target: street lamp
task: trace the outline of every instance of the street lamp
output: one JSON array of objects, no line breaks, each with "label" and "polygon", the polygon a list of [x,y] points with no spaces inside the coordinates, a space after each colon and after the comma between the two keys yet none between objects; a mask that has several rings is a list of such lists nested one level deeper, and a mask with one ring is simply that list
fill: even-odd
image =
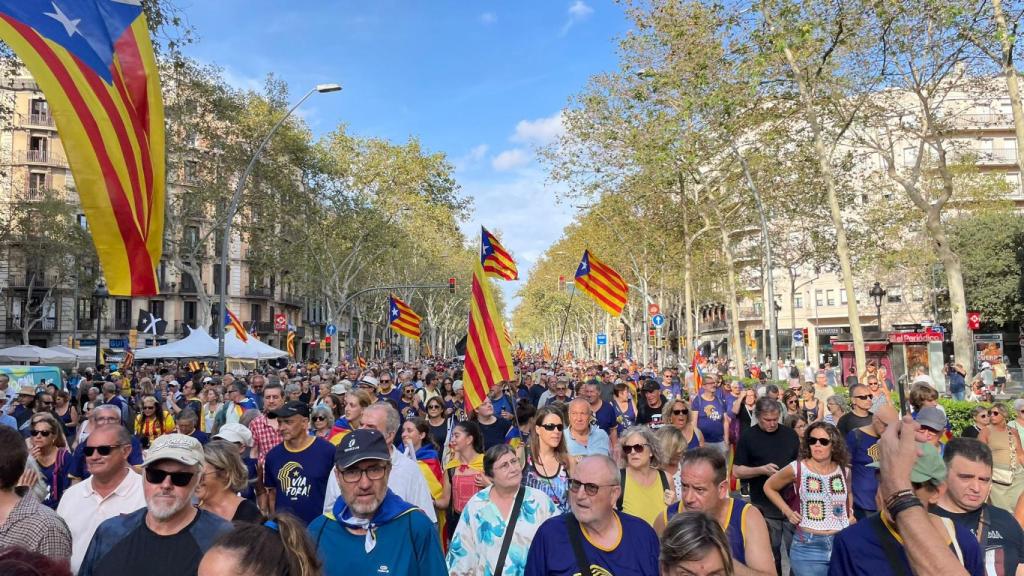
[{"label": "street lamp", "polygon": [[876,318],[878,326],[878,330],[882,332],[882,326],[880,312],[882,302],[882,298],[886,295],[886,290],[881,287],[880,283],[876,281],[868,294],[872,298],[876,308]]},{"label": "street lamp", "polygon": [[230,245],[230,227],[237,210],[247,179],[254,169],[257,162],[272,137],[297,108],[315,93],[326,93],[340,91],[342,87],[338,84],[317,84],[296,102],[287,112],[270,130],[260,143],[245,170],[238,180],[225,216],[223,225],[219,276],[220,292],[218,311],[219,317],[214,325],[218,327],[218,357],[220,366],[223,373],[227,371],[226,367],[224,329],[224,319],[226,307],[228,253]]},{"label": "street lamp", "polygon": [[95,363],[98,371],[102,371],[101,350],[102,326],[102,319],[104,302],[109,296],[109,292],[102,279],[100,279],[92,295],[97,309],[96,318],[96,344]]}]

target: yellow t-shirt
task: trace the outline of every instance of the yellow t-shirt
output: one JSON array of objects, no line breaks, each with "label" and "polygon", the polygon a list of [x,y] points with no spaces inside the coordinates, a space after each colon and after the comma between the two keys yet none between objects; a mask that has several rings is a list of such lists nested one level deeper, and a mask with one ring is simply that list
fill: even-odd
[{"label": "yellow t-shirt", "polygon": [[664,497],[664,490],[656,470],[653,476],[653,481],[650,486],[643,486],[636,482],[631,473],[627,471],[625,481],[623,500],[623,512],[640,518],[653,526],[656,519],[665,512],[666,508]]}]

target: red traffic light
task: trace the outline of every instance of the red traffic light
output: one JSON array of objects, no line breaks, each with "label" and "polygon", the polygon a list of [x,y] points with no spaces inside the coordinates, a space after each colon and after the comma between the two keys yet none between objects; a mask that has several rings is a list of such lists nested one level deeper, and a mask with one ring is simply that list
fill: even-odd
[{"label": "red traffic light", "polygon": [[332,337],[328,335],[329,336],[326,336],[324,340],[326,345],[330,345],[332,341]]},{"label": "red traffic light", "polygon": [[558,282],[558,287],[559,291],[564,291],[566,287],[566,283],[565,276],[560,274]]},{"label": "red traffic light", "polygon": [[452,277],[451,276],[448,280],[448,289],[451,294],[454,294],[456,291],[456,278]]}]

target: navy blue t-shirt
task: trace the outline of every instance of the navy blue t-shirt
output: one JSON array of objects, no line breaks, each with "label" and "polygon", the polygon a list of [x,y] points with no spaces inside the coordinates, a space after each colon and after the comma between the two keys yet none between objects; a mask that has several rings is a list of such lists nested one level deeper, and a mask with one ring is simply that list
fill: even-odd
[{"label": "navy blue t-shirt", "polygon": [[691,401],[691,409],[698,414],[697,425],[704,437],[706,443],[716,443],[724,441],[725,435],[723,420],[728,412],[723,401],[717,396],[711,400],[707,400],[698,395]]},{"label": "navy blue t-shirt", "polygon": [[[652,527],[641,519],[621,512],[616,512],[621,523],[622,539],[613,550],[605,550],[595,547],[584,534],[581,540],[584,555],[590,563],[603,569],[593,573],[620,576],[658,576],[659,540]],[[565,514],[548,519],[540,526],[535,534],[527,557],[524,576],[574,576],[580,572],[569,538]]]},{"label": "navy blue t-shirt", "polygon": [[267,488],[274,490],[276,495],[275,508],[277,512],[286,511],[292,513],[307,524],[322,514],[327,485],[334,468],[335,446],[319,437],[313,437],[313,441],[304,450],[292,452],[282,443],[276,446],[266,455],[265,464],[264,484]]},{"label": "navy blue t-shirt", "polygon": [[610,435],[613,428],[615,428],[617,424],[617,417],[614,407],[608,402],[602,402],[602,406],[594,413],[594,420],[597,426]]},{"label": "navy blue t-shirt", "polygon": [[878,441],[878,437],[871,436],[858,429],[853,429],[846,436],[846,442],[850,454],[851,468],[851,479],[854,505],[858,508],[870,511],[877,511],[877,505],[875,500],[878,484],[875,474],[876,468],[867,468],[867,465],[877,461],[878,449],[874,448]]}]

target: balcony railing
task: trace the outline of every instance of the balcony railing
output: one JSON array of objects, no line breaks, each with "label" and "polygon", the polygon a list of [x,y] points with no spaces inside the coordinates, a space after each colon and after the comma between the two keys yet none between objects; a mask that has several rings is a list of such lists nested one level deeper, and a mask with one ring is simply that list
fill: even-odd
[{"label": "balcony railing", "polygon": [[248,286],[245,291],[246,297],[255,298],[263,298],[268,299],[273,298],[273,291],[270,287]]},{"label": "balcony railing", "polygon": [[304,298],[300,296],[289,294],[283,294],[279,301],[287,305],[293,306],[298,308],[302,308],[305,304]]},{"label": "balcony railing", "polygon": [[750,307],[741,307],[738,312],[741,320],[753,320],[762,318],[762,312],[760,308]]},{"label": "balcony railing", "polygon": [[987,129],[1000,128],[1011,129],[1013,125],[1013,121],[1012,114],[1001,112],[991,112],[989,113],[966,113],[957,115],[951,119],[956,127],[962,129]]},{"label": "balcony railing", "polygon": [[55,127],[55,122],[53,116],[49,114],[38,114],[34,113],[29,115],[28,120],[28,124],[36,126],[42,126]]},{"label": "balcony railing", "polygon": [[261,335],[274,333],[274,327],[273,322],[265,321],[248,322],[248,331],[251,333],[255,332]]},{"label": "balcony railing", "polygon": [[9,274],[8,279],[8,287],[21,289],[28,288],[31,283],[33,289],[43,289],[58,285],[58,277],[54,274],[47,274],[28,272],[19,274],[15,273]]},{"label": "balcony railing", "polygon": [[995,150],[979,151],[977,162],[982,165],[1012,165],[1017,163],[1017,149],[997,149]]},{"label": "balcony railing", "polygon": [[700,333],[711,332],[727,331],[729,325],[728,321],[719,319],[719,320],[706,321],[700,322]]},{"label": "balcony railing", "polygon": [[133,324],[131,318],[115,318],[113,324],[113,330],[118,331],[125,331],[129,330],[133,328]]},{"label": "balcony railing", "polygon": [[[57,321],[53,318],[44,318],[32,327],[32,331],[52,331],[56,329]],[[22,330],[21,318],[16,316],[8,316],[6,319],[6,330]]]}]

